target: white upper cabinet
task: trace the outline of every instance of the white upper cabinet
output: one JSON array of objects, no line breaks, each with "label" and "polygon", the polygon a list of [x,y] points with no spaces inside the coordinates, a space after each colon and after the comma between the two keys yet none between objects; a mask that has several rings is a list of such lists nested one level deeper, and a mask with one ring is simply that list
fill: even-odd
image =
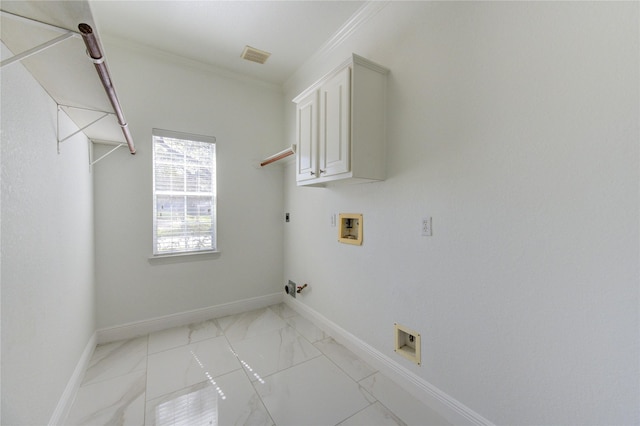
[{"label": "white upper cabinet", "polygon": [[328,182],[338,181],[356,183],[385,179],[385,124],[386,76],[389,70],[356,55],[352,55],[349,60],[317,82],[294,99],[297,106],[296,135],[298,149],[296,161],[298,185],[312,185],[323,186]]},{"label": "white upper cabinet", "polygon": [[318,93],[314,91],[308,94],[300,100],[297,105],[297,126],[296,130],[297,148],[296,164],[297,172],[297,180],[302,181],[316,178],[318,171],[318,102]]},{"label": "white upper cabinet", "polygon": [[319,165],[320,177],[326,177],[348,172],[350,168],[350,92],[350,80],[351,68],[346,67],[328,80],[319,89],[320,94]]}]

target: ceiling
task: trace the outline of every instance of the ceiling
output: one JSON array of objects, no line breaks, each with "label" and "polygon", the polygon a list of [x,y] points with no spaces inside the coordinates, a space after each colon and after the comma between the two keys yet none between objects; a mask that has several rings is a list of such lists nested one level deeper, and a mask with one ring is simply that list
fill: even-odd
[{"label": "ceiling", "polygon": [[[124,1],[78,0],[19,1],[1,0],[0,8],[3,12],[0,27],[2,41],[15,55],[59,36],[61,30],[48,28],[16,17],[23,17],[76,32],[79,22],[88,23],[96,30],[99,38],[116,38],[202,63],[216,69],[280,86],[317,52],[338,40],[342,34],[354,26],[358,15],[371,2],[361,1],[177,1]],[[21,61],[58,104],[113,112],[91,62],[86,56],[84,43],[81,37],[74,37]],[[124,141],[115,117],[108,117],[84,132],[92,139],[120,142]],[[240,55],[246,45],[272,53],[264,65],[243,60]],[[82,110],[66,110],[74,122],[81,128],[96,117]],[[109,59],[107,50],[105,57],[108,64]]]},{"label": "ceiling", "polygon": [[[264,81],[281,85],[310,57],[329,40],[366,3],[361,1],[119,1],[91,1],[90,4],[100,35],[125,39],[160,50]],[[264,66],[244,60],[240,57],[245,45],[272,53]]]},{"label": "ceiling", "polygon": [[[351,22],[353,16],[366,5],[366,1],[289,0],[271,1],[213,1],[209,0],[191,1],[106,1],[102,0],[60,1],[19,1],[1,0],[0,10],[75,31],[80,22],[87,22],[96,29],[99,37],[117,38],[193,60],[221,69],[278,85],[282,84],[309,58]],[[246,45],[272,53],[264,65],[244,60],[240,56]],[[28,39],[17,43],[22,47],[31,43]]]}]

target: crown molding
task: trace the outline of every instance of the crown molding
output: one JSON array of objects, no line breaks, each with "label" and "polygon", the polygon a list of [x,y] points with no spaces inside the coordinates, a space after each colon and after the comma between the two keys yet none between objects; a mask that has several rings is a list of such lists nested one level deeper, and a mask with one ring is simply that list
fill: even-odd
[{"label": "crown molding", "polygon": [[374,0],[365,2],[338,30],[308,59],[284,82],[283,87],[285,88],[295,81],[303,71],[321,62],[328,57],[363,25],[375,16],[391,2],[390,0],[384,0],[378,1]]},{"label": "crown molding", "polygon": [[325,42],[309,60],[310,62],[329,54],[339,46],[354,33],[356,32],[358,28],[364,24],[373,17],[390,3],[390,1],[367,1],[364,5],[357,10],[330,39]]}]

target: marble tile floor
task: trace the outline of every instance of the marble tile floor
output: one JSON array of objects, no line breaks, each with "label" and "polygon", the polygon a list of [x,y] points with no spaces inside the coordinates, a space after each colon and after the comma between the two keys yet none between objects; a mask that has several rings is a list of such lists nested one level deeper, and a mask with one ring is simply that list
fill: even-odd
[{"label": "marble tile floor", "polygon": [[298,426],[317,425],[448,425],[442,417],[361,360],[348,350],[283,303],[266,308],[157,332],[144,337],[101,345],[96,348],[67,420],[66,425],[294,425]]}]

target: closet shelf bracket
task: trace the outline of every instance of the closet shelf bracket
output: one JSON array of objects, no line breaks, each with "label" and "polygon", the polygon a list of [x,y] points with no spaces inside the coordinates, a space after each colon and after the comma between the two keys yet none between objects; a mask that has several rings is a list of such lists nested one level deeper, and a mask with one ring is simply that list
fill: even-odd
[{"label": "closet shelf bracket", "polygon": [[[57,146],[58,154],[60,154],[60,144],[97,123],[108,116],[116,114],[109,112],[96,110],[85,108],[76,107],[65,105],[57,105]],[[101,114],[100,116],[84,126],[80,128],[76,131],[66,136],[61,139],[60,134],[60,114],[62,110],[64,112],[63,108],[70,108],[87,111],[95,112]]]},{"label": "closet shelf bracket", "polygon": [[4,11],[0,11],[2,16],[12,19],[32,24],[51,30],[63,33],[59,36],[32,48],[8,58],[0,62],[0,68],[2,68],[13,63],[20,61],[43,51],[64,41],[70,38],[76,37],[80,39],[81,35],[77,32],[52,25],[36,21],[16,15]]},{"label": "closet shelf bracket", "polygon": [[93,144],[97,143],[107,145],[112,145],[112,143],[100,141],[93,141],[92,139],[90,146],[90,151],[89,158],[90,168],[94,166],[94,165],[114,152],[121,147],[129,146],[125,143],[119,143],[115,144],[113,148],[98,158],[94,160],[93,157]]},{"label": "closet shelf bracket", "polygon": [[73,32],[68,32],[51,40],[14,56],[0,62],[0,68],[4,67],[13,63],[18,62],[31,56],[41,52],[61,42],[73,37],[78,37],[78,34]]},{"label": "closet shelf bracket", "polygon": [[[58,104],[57,113],[57,125],[56,134],[58,153],[60,153],[60,144],[102,120],[110,115],[115,116],[131,154],[136,153],[131,134],[111,79],[107,65],[97,36],[90,25],[83,23],[78,25],[78,32],[0,10],[0,16],[17,22],[21,22],[35,27],[61,34],[39,45],[0,61],[0,68],[7,66],[33,56],[66,40],[73,38],[80,38],[84,41],[87,55],[92,62],[112,107],[113,112],[62,105],[54,98]],[[97,112],[100,116],[73,133],[60,138],[60,114],[62,107]],[[94,105],[90,99],[88,102],[77,102],[83,105]]]}]

